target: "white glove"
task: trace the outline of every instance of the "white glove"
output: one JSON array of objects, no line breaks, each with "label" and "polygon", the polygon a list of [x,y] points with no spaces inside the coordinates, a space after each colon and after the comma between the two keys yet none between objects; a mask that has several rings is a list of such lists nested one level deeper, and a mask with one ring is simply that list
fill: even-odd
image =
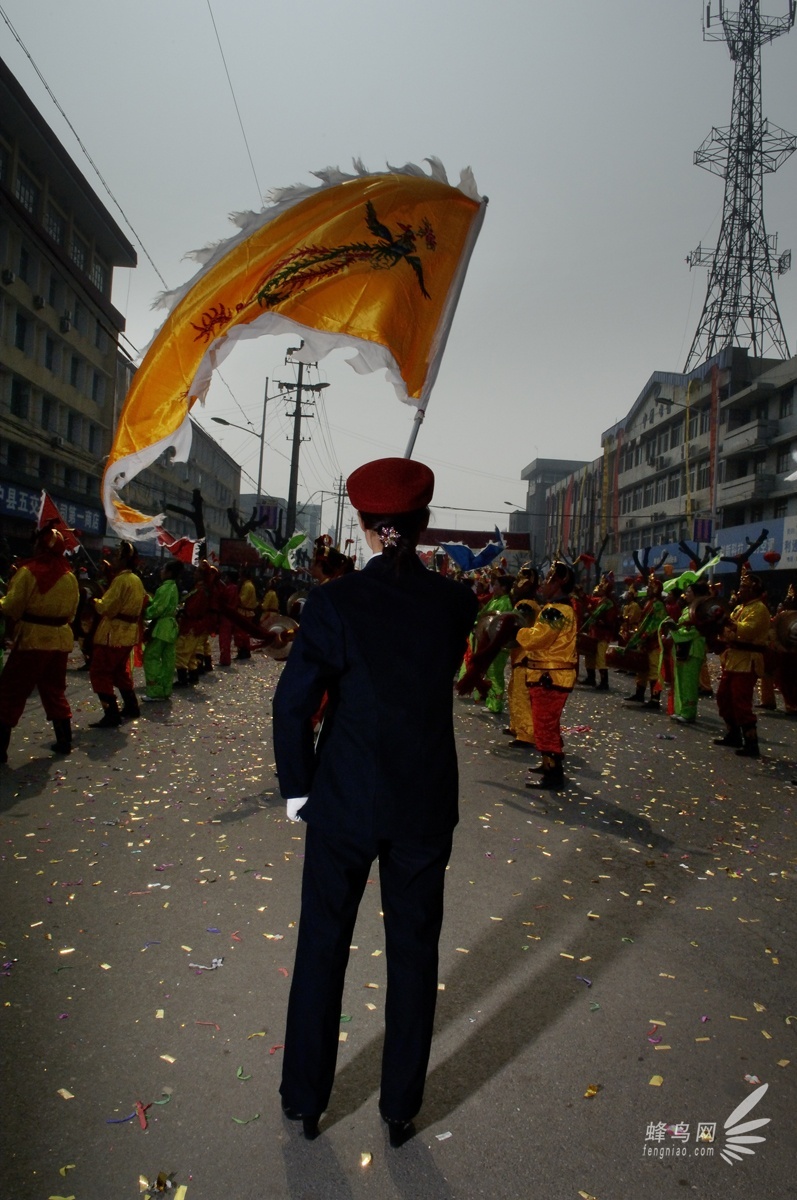
[{"label": "white glove", "polygon": [[299,814],[307,801],[308,797],[305,796],[301,797],[286,800],[286,810],[289,820],[295,822],[301,819]]}]

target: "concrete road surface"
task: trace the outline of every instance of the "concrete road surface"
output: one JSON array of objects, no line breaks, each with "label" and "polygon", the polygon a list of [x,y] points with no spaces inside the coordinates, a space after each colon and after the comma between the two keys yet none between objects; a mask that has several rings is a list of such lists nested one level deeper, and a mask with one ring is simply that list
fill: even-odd
[{"label": "concrete road surface", "polygon": [[[298,922],[304,827],[287,822],[274,779],[269,707],[280,667],[258,654],[249,662],[218,671],[116,731],[90,730],[99,709],[76,660],[68,676],[77,732],[72,757],[56,758],[38,700],[30,703],[0,774],[2,837],[3,1195],[6,1200],[135,1200],[160,1171],[171,1175],[188,1200],[455,1200],[740,1198],[797,1196],[797,989],[794,899],[797,721],[781,712],[761,714],[762,760],[741,759],[711,743],[721,728],[711,700],[691,728],[621,702],[629,681],[613,674],[610,694],[577,688],[566,706],[568,788],[545,796],[524,787],[531,754],[509,748],[500,721],[469,701],[455,700],[462,780],[461,813],[448,879],[436,1037],[417,1137],[397,1151],[389,1148],[377,1109],[385,966],[377,869],[363,901],[347,978],[336,1085],[320,1139],[310,1144],[281,1114],[278,1093],[284,1020]],[[745,1100],[754,1104],[731,1123],[725,1123]]]}]

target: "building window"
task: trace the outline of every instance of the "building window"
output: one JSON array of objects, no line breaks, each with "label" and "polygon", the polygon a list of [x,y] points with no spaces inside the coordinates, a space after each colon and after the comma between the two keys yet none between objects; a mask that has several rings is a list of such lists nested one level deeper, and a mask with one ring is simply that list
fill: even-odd
[{"label": "building window", "polygon": [[0,181],[7,182],[10,174],[10,155],[8,150],[5,145],[0,144]]},{"label": "building window", "polygon": [[23,419],[28,419],[29,413],[30,392],[29,387],[26,381],[18,377],[12,378],[11,392],[10,411],[13,416]]},{"label": "building window", "polygon": [[26,317],[17,311],[15,325],[14,346],[25,353],[27,349],[30,323]]},{"label": "building window", "polygon": [[90,453],[94,455],[99,455],[101,450],[101,432],[98,426],[90,423],[88,437],[88,448]]},{"label": "building window", "polygon": [[700,434],[704,434],[710,432],[711,416],[711,408],[708,406],[700,410],[699,417],[699,430]]},{"label": "building window", "polygon": [[27,247],[21,245],[19,255],[19,266],[18,275],[23,282],[29,283],[31,274],[31,257]]},{"label": "building window", "polygon": [[790,387],[781,394],[779,402],[779,418],[783,419],[792,415],[793,411],[793,398],[794,388]]},{"label": "building window", "polygon": [[53,274],[50,277],[48,295],[48,301],[51,307],[57,309],[59,306],[59,302],[61,295],[61,286],[60,281],[57,276]]},{"label": "building window", "polygon": [[661,477],[656,481],[655,488],[655,503],[663,502],[666,498],[666,494],[667,486],[665,477]]},{"label": "building window", "polygon": [[74,300],[73,321],[76,329],[85,336],[87,331],[88,317],[86,307],[77,299]]},{"label": "building window", "polygon": [[750,509],[750,522],[755,523],[763,520],[763,505],[753,505]]},{"label": "building window", "polygon": [[633,492],[632,510],[636,511],[642,507],[642,501],[643,491],[641,487],[636,487]]},{"label": "building window", "polygon": [[67,417],[67,440],[74,444],[79,444],[81,440],[82,426],[82,417],[77,413],[70,411]]},{"label": "building window", "polygon": [[682,444],[684,436],[684,421],[681,419],[672,426],[670,433],[670,447],[675,448]]},{"label": "building window", "polygon": [[81,361],[76,355],[72,355],[70,363],[70,385],[78,389],[80,385],[81,369]]},{"label": "building window", "polygon": [[18,170],[15,191],[16,197],[25,209],[31,214],[35,214],[38,206],[39,196],[39,187],[28,173],[21,166]]},{"label": "building window", "polygon": [[46,231],[49,235],[58,245],[63,246],[66,241],[66,220],[50,202],[48,202],[45,214],[44,226]]},{"label": "building window", "polygon": [[109,273],[106,266],[100,259],[95,256],[92,265],[90,277],[92,282],[103,295],[107,293]]},{"label": "building window", "polygon": [[97,318],[95,328],[95,346],[102,353],[106,353],[108,346],[108,336],[105,331],[100,320]]},{"label": "building window", "polygon": [[87,474],[86,479],[86,486],[85,491],[87,496],[92,497],[99,497],[99,480],[97,477]]},{"label": "building window", "polygon": [[776,472],[779,474],[792,470],[793,461],[791,448],[787,446],[779,449],[777,459]]},{"label": "building window", "polygon": [[673,473],[668,478],[668,499],[675,499],[680,495],[681,489],[681,481],[679,473]]},{"label": "building window", "polygon": [[64,472],[64,485],[68,488],[75,491],[80,490],[81,478],[81,472],[75,468],[67,466]]},{"label": "building window", "polygon": [[653,499],[654,495],[654,485],[652,481],[644,484],[643,503],[643,507],[648,507],[652,505],[654,501]]},{"label": "building window", "polygon": [[103,403],[105,396],[105,379],[98,371],[93,371],[92,382],[91,397],[94,402],[99,405]]},{"label": "building window", "polygon": [[699,464],[697,475],[697,485],[698,491],[710,487],[710,460],[707,459]]},{"label": "building window", "polygon": [[56,344],[54,339],[48,335],[45,339],[44,366],[51,372],[54,373],[56,368]]},{"label": "building window", "polygon": [[47,432],[56,430],[56,424],[57,404],[53,397],[45,395],[42,397],[41,410],[41,428]]},{"label": "building window", "polygon": [[774,506],[773,515],[776,518],[780,518],[788,516],[788,504],[786,500],[777,502]]},{"label": "building window", "polygon": [[70,256],[75,265],[85,273],[88,264],[89,252],[88,246],[84,240],[76,234],[73,234],[70,252]]}]

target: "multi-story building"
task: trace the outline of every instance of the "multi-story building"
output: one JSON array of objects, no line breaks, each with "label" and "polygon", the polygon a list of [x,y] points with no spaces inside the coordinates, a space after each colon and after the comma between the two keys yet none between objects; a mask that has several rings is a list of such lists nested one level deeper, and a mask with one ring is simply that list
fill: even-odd
[{"label": "multi-story building", "polygon": [[546,556],[548,541],[548,523],[547,492],[560,480],[566,478],[586,465],[583,460],[538,459],[529,463],[521,472],[521,477],[527,483],[526,508],[511,513],[509,520],[509,533],[528,533],[528,548],[530,559],[538,563]]},{"label": "multi-story building", "polygon": [[113,267],[135,267],[135,250],[5,65],[0,61],[0,384],[0,532],[13,552],[25,552],[43,487],[51,493],[67,522],[78,529],[86,546],[100,547],[105,526],[99,490],[101,463],[109,448],[113,421],[118,337],[126,323],[110,301]]},{"label": "multi-story building", "polygon": [[[562,479],[548,491],[547,553],[595,551],[606,543],[602,567],[624,574],[635,571],[633,552],[655,549],[654,560],[665,554],[672,569],[682,569],[688,562],[678,543],[685,541],[696,551],[709,543],[731,557],[766,532],[766,537],[751,561],[753,569],[768,569],[765,552],[782,555],[773,569],[782,572],[797,569],[797,482],[787,480],[797,467],[797,357],[785,361],[753,359],[744,348],[730,347],[688,374],[654,372],[626,416],[602,435],[603,456],[585,469]],[[735,570],[731,564],[721,564],[719,572]]]}]

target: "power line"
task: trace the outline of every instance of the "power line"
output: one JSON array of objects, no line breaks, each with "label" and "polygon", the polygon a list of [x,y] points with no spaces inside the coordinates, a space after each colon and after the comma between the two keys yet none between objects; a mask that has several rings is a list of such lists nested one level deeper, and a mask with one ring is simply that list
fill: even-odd
[{"label": "power line", "polygon": [[36,63],[14,27],[4,9],[0,5],[0,14],[14,38],[28,59],[45,89],[69,128],[107,193],[120,213],[148,261],[166,290],[168,290],[168,285],[143,243],[140,237],[115,196],[63,108],[60,104]]},{"label": "power line", "polygon": [[259,203],[262,204],[262,194],[245,130],[226,61],[211,5],[210,0],[207,0],[207,5],[229,86],[242,135],[258,192]]}]

